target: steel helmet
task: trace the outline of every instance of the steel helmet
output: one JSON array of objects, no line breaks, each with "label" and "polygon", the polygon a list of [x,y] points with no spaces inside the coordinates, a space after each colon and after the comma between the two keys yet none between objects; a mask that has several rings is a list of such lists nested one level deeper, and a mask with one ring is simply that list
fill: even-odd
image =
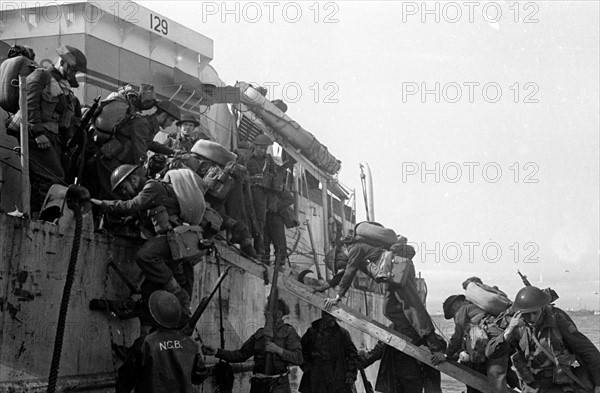
[{"label": "steel helmet", "polygon": [[260,134],[254,139],[252,143],[255,145],[260,146],[269,146],[273,144],[272,140],[266,135],[264,134]]},{"label": "steel helmet", "polygon": [[114,191],[125,179],[140,167],[136,165],[127,164],[123,164],[116,168],[112,173],[110,179],[111,186],[111,190]]},{"label": "steel helmet", "polygon": [[526,286],[520,290],[517,294],[514,302],[512,307],[514,311],[519,311],[523,313],[534,312],[551,303],[551,297],[546,293],[540,289],[536,287],[532,286]]},{"label": "steel helmet", "polygon": [[174,103],[166,100],[156,101],[156,107],[160,110],[164,112],[165,112],[178,120],[181,118],[181,112],[179,107]]},{"label": "steel helmet", "polygon": [[453,304],[457,301],[465,301],[466,299],[464,295],[460,294],[461,295],[452,295],[447,298],[443,303],[444,318],[448,320],[454,317],[454,313],[453,313],[451,308]]},{"label": "steel helmet", "polygon": [[60,57],[70,65],[75,72],[87,73],[87,60],[84,54],[79,49],[72,47],[68,45],[63,45],[56,50]]},{"label": "steel helmet", "polygon": [[167,328],[176,328],[179,324],[181,316],[181,306],[176,296],[169,292],[163,290],[159,290],[151,293],[149,300],[149,311],[154,320],[161,326]]},{"label": "steel helmet", "polygon": [[176,122],[176,126],[178,126],[178,128],[181,124],[186,122],[193,123],[195,127],[198,127],[200,124],[198,120],[197,120],[195,116],[188,114],[183,114],[180,119]]}]

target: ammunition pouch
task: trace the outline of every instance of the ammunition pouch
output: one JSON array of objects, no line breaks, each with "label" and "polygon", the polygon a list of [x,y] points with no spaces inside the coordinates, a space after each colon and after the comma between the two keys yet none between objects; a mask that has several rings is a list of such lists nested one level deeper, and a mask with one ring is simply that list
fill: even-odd
[{"label": "ammunition pouch", "polygon": [[201,247],[200,242],[203,238],[203,229],[198,226],[194,226],[182,225],[175,228],[167,233],[167,238],[173,259],[176,260],[198,256],[201,252]]},{"label": "ammunition pouch", "polygon": [[568,371],[565,371],[565,369],[571,370],[571,365],[577,360],[574,354],[568,353],[564,353],[557,356],[558,364],[554,366],[553,370],[552,377],[553,384],[560,385],[565,385],[569,384],[574,383],[573,379],[568,375]]},{"label": "ammunition pouch", "polygon": [[203,180],[207,183],[208,187],[207,193],[211,196],[221,201],[225,200],[234,186],[234,180],[232,176],[217,166],[212,166],[205,175]]},{"label": "ammunition pouch", "polygon": [[213,209],[209,207],[207,207],[202,218],[201,226],[207,233],[207,235],[211,236],[218,233],[223,225],[223,220],[221,216]]}]

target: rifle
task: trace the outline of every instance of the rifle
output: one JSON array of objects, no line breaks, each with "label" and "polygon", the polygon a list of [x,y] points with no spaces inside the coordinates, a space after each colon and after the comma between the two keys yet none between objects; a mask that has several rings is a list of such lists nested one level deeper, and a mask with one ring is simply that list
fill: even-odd
[{"label": "rifle", "polygon": [[526,275],[523,275],[518,269],[517,272],[520,277],[522,281],[525,286],[531,286],[531,284],[528,280]]},{"label": "rifle", "polygon": [[367,378],[364,368],[359,365],[358,370],[359,368],[360,373],[363,383],[365,391],[365,393],[374,393],[374,390],[370,382]]},{"label": "rifle", "polygon": [[65,154],[69,155],[68,159],[70,163],[75,162],[77,163],[77,172],[73,173],[75,169],[72,164],[69,164],[69,177],[77,178],[78,182],[80,182],[85,164],[85,151],[88,139],[88,134],[86,130],[97,111],[100,102],[101,96],[98,96],[94,101],[92,105],[83,118],[74,133],[72,138],[69,140]]},{"label": "rifle", "polygon": [[196,325],[199,319],[207,307],[210,301],[220,287],[222,282],[230,270],[231,266],[228,266],[224,272],[219,276],[209,295],[203,298],[187,323],[179,329],[186,335],[191,336]]},{"label": "rifle", "polygon": [[[276,264],[273,269],[273,277],[271,285],[272,285],[270,292],[267,308],[267,312],[265,314],[265,324],[264,328],[265,344],[273,341],[275,333],[276,316],[278,309],[278,290],[277,286],[279,267],[276,262]],[[269,352],[266,353],[265,374],[268,375],[273,375],[273,354]]]}]

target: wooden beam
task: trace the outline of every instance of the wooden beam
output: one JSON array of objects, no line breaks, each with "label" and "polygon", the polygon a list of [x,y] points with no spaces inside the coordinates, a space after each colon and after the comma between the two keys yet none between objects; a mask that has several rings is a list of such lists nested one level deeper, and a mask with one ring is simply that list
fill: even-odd
[{"label": "wooden beam", "polygon": [[[344,305],[334,308],[329,312],[339,319],[374,338],[387,344],[430,366],[451,377],[484,393],[492,393],[486,376],[454,361],[447,361],[435,366],[431,362],[431,352],[425,347],[420,347],[411,343],[411,339],[362,314]],[[322,310],[326,296],[319,293],[314,293],[306,286],[298,282],[289,269],[280,275],[278,287],[296,297]],[[239,255],[234,248],[222,243],[217,243],[216,246],[224,260],[258,277],[265,277],[265,272],[272,277],[272,268],[257,261],[255,262]]]}]

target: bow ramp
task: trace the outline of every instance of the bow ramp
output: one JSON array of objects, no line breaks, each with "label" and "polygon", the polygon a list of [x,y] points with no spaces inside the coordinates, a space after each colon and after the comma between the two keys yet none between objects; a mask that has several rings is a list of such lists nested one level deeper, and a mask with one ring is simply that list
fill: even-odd
[{"label": "bow ramp", "polygon": [[[393,347],[455,379],[484,393],[492,393],[486,376],[453,361],[446,361],[434,367],[430,360],[431,352],[425,347],[421,347],[411,344],[409,338],[360,313],[351,308],[342,305],[332,309],[332,314],[349,325]],[[215,242],[216,246],[223,260],[245,271],[258,277],[264,277],[265,273],[272,277],[273,269],[265,265],[243,257],[239,253],[237,249],[220,242]],[[318,308],[323,309],[323,304],[326,297],[318,293],[313,293],[303,284],[297,281],[290,271],[287,270],[281,274],[277,284],[280,289]]]}]

